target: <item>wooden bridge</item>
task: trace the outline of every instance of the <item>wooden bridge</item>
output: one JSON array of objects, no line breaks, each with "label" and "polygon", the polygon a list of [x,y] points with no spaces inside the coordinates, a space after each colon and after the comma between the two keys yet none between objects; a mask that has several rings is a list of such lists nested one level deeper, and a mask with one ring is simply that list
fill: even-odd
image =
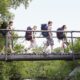
[{"label": "wooden bridge", "polygon": [[44,61],[51,60],[72,60],[76,59],[74,60],[80,59],[80,53],[76,54],[72,53],[62,53],[64,54],[60,53],[56,53],[46,54],[47,53],[41,54],[37,54],[33,53],[35,54],[31,54],[27,53],[29,54],[25,53],[27,54],[0,54],[0,61],[40,61],[44,60],[42,61],[46,60]]}]

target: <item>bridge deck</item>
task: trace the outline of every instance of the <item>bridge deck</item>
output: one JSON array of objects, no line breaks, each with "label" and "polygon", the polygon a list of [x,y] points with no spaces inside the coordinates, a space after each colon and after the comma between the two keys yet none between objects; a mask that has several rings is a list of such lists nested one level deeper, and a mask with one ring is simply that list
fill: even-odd
[{"label": "bridge deck", "polygon": [[61,54],[57,53],[53,53],[51,54],[6,54],[8,55],[4,54],[0,54],[0,61],[6,61],[4,60],[11,61],[33,61],[46,60],[73,60],[75,58],[76,59],[80,59],[80,54],[78,53],[79,54],[74,54],[74,56],[71,52],[70,54],[68,53]]}]

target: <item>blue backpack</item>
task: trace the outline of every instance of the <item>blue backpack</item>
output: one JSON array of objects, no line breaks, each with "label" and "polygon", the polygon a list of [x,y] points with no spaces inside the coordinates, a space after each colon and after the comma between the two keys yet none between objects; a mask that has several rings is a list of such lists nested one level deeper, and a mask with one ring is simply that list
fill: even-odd
[{"label": "blue backpack", "polygon": [[[41,24],[41,30],[48,30],[48,28],[47,24]],[[49,35],[49,33],[47,32],[42,31],[41,33],[43,36],[44,37],[48,37]]]},{"label": "blue backpack", "polygon": [[[7,29],[8,25],[8,23],[4,21],[1,25],[0,28],[1,29]],[[6,30],[0,30],[0,34],[1,32],[2,36],[6,36],[6,35],[8,31]]]}]

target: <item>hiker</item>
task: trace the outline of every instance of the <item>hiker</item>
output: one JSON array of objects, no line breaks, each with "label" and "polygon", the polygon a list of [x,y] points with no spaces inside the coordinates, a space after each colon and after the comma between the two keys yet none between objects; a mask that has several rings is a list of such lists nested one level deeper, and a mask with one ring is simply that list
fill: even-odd
[{"label": "hiker", "polygon": [[[6,34],[7,38],[7,42],[6,40],[7,44],[7,47],[10,49],[11,53],[15,53],[14,52],[12,44],[13,44],[12,39],[12,31],[7,31],[7,36]],[[10,21],[7,27],[7,30],[12,30],[13,22],[14,21]]]},{"label": "hiker", "polygon": [[[27,30],[25,35],[25,39],[28,41],[30,41],[30,45],[26,51],[30,50],[30,49],[35,47],[36,44],[35,37],[36,32],[34,32],[37,28],[37,26],[33,26],[33,27],[32,29],[29,25],[29,27],[27,27]],[[32,31],[29,31],[30,30]]]},{"label": "hiker", "polygon": [[[4,38],[4,43],[3,47],[1,51],[1,53],[5,53],[4,50],[5,52],[4,48],[5,50],[6,42],[6,37],[7,31],[5,30],[0,30],[0,32],[2,36],[3,40]],[[0,29],[7,29],[8,23],[5,21],[4,20],[0,26]],[[5,45],[5,46],[4,47],[4,45]]]},{"label": "hiker", "polygon": [[[46,42],[44,45],[43,53],[44,52],[46,52],[46,50],[50,44],[51,50],[52,53],[54,42],[52,36],[52,31],[51,33],[52,27],[52,21],[48,21],[48,24],[42,24],[41,26],[41,30],[46,30],[46,32],[42,31],[43,38],[44,37],[45,37],[47,41]],[[49,31],[48,32],[48,30],[49,30]]]},{"label": "hiker", "polygon": [[9,25],[7,22],[3,22],[1,28],[2,29],[7,29],[5,30],[1,30],[1,33],[4,38],[5,42],[5,48],[4,46],[1,52],[1,53],[5,53],[5,49],[8,49],[9,48],[12,54],[13,52],[14,54],[14,51],[12,47],[12,31],[8,31],[8,30],[12,30],[12,28],[13,22],[11,21],[10,20]]},{"label": "hiker", "polygon": [[[67,47],[69,44],[67,41],[66,34],[67,33],[63,31],[66,31],[67,28],[66,25],[63,25],[63,26],[57,29],[57,37],[60,42],[61,39],[62,43],[61,47],[64,49],[66,44]],[[60,31],[62,32],[59,32]]]},{"label": "hiker", "polygon": [[36,31],[35,33],[34,30],[35,32],[37,28],[38,27],[34,25],[32,29],[33,31],[33,38],[34,46],[36,45],[36,41],[35,37]]}]

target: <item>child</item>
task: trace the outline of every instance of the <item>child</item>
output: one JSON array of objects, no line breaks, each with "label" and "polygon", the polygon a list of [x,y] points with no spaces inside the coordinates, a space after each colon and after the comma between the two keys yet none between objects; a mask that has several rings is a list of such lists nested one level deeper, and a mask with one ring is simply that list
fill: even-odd
[{"label": "child", "polygon": [[[7,48],[8,46],[11,51],[11,53],[14,53],[14,51],[12,47],[12,31],[8,31],[6,37],[7,35],[7,39],[6,43],[7,41],[6,46],[7,46]],[[13,22],[14,21],[10,21],[7,27],[7,30],[12,30]]]},{"label": "child", "polygon": [[50,45],[51,47],[51,51],[52,53],[54,42],[52,36],[52,31],[51,33],[52,27],[52,21],[48,21],[48,23],[47,28],[48,26],[47,30],[49,30],[48,34],[47,38],[46,36],[47,41],[44,46],[43,52],[46,52],[47,47]]},{"label": "child", "polygon": [[[67,28],[66,25],[64,25],[56,30],[59,32],[57,32],[57,36],[58,40],[61,40],[62,42],[62,46],[61,44],[62,49],[64,49],[66,44],[67,47],[69,44],[67,41],[66,34],[67,33],[63,31],[66,31]],[[61,31],[62,31],[62,32],[61,33]]]},{"label": "child", "polygon": [[[35,33],[37,32],[33,32],[37,29],[37,26],[33,26],[33,28],[29,27],[27,27],[27,29],[25,37],[27,41],[30,41],[30,45],[27,50],[27,51],[30,50],[30,49],[35,47],[36,43],[35,38]],[[33,31],[28,31],[28,30],[32,30]]]}]

